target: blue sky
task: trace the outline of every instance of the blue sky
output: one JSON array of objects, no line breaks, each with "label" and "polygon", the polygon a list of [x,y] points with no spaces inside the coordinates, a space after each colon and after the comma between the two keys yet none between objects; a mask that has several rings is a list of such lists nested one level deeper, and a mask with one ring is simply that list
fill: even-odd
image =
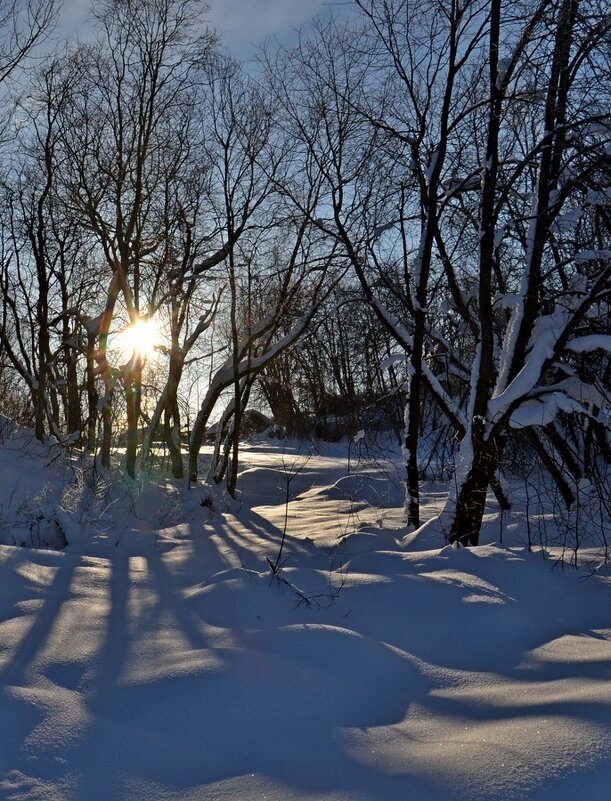
[{"label": "blue sky", "polygon": [[224,42],[237,56],[246,55],[253,45],[260,44],[266,37],[276,35],[282,39],[289,35],[294,28],[306,23],[316,14],[329,6],[324,0],[212,0],[210,19],[213,26],[222,34]]},{"label": "blue sky", "polygon": [[[333,11],[338,14],[348,13],[352,6],[351,0],[208,0],[210,7],[209,19],[211,24],[221,34],[224,43],[237,58],[248,58],[253,52],[254,47],[270,36],[276,36],[282,40],[290,39],[292,33],[295,28],[308,23],[317,14]],[[78,31],[82,31],[91,0],[64,0],[62,15],[61,32],[71,36]]]}]

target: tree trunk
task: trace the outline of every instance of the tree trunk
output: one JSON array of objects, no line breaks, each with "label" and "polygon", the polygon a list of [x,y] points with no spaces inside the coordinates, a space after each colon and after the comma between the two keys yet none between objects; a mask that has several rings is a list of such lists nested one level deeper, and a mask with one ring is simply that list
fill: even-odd
[{"label": "tree trunk", "polygon": [[235,399],[235,403],[233,425],[233,430],[231,433],[231,461],[227,481],[227,489],[229,494],[234,498],[237,484],[239,455],[239,443],[241,422],[243,413],[247,406],[251,388],[254,378],[248,376],[238,383]]},{"label": "tree trunk", "polygon": [[493,480],[499,465],[500,443],[498,435],[485,440],[475,435],[473,445],[473,457],[467,477],[463,484],[459,489],[456,501],[456,508],[450,535],[450,541],[459,543],[464,546],[478,546],[479,538],[488,488]]},{"label": "tree trunk", "polygon": [[112,439],[112,392],[106,394],[104,409],[102,411],[102,440],[100,452],[100,459],[102,466],[108,469],[111,465],[110,458]]},{"label": "tree trunk", "polygon": [[421,409],[421,380],[423,333],[421,328],[417,325],[411,364],[412,372],[409,384],[409,393],[405,413],[405,439],[404,443],[406,459],[406,470],[407,474],[406,491],[407,521],[408,525],[413,525],[416,530],[420,524],[419,485],[420,474],[418,459],[418,448],[420,433]]},{"label": "tree trunk", "polygon": [[40,298],[37,304],[38,344],[38,371],[36,377],[36,385],[34,389],[35,409],[35,436],[40,441],[44,441],[46,430],[45,422],[47,409],[47,357],[49,350],[49,339],[47,323],[46,292],[45,296]]},{"label": "tree trunk", "polygon": [[95,345],[96,335],[92,332],[87,332],[86,372],[87,398],[88,417],[87,421],[86,450],[91,453],[95,452],[96,444],[96,436],[98,409],[98,396],[95,385]]},{"label": "tree trunk", "polygon": [[183,364],[183,358],[177,358],[173,356],[170,361],[167,389],[167,394],[164,412],[164,437],[170,455],[172,476],[177,479],[182,479],[184,475],[184,469],[181,451],[180,436],[180,412],[178,404],[178,388],[182,374]]},{"label": "tree trunk", "polygon": [[295,436],[305,431],[305,419],[299,410],[295,400],[292,388],[289,383],[285,385],[279,380],[265,376],[260,381],[261,388],[272,413],[273,420],[276,425],[284,429],[289,436]]},{"label": "tree trunk", "polygon": [[81,426],[82,424],[78,381],[77,362],[78,356],[75,350],[71,349],[67,355],[67,361],[66,365],[67,375],[67,407],[66,414],[68,434],[72,435],[78,432],[80,441]]},{"label": "tree trunk", "polygon": [[203,402],[193,427],[189,445],[189,480],[192,482],[197,482],[198,474],[198,459],[210,415],[221,393],[230,382],[224,384],[219,381],[218,385],[212,387],[208,392],[206,397]]},{"label": "tree trunk", "polygon": [[127,427],[126,462],[126,472],[132,479],[136,479],[136,470],[138,435],[139,403],[139,394],[141,367],[141,361],[139,356],[135,356],[125,370],[124,382],[126,401]]}]

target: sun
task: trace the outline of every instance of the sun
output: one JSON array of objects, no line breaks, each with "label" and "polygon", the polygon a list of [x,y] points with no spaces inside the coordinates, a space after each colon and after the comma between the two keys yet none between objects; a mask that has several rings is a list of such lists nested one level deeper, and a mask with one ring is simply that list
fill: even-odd
[{"label": "sun", "polygon": [[118,348],[122,354],[129,358],[134,354],[138,355],[143,359],[155,358],[157,354],[157,347],[161,341],[161,337],[158,325],[153,319],[146,319],[142,318],[118,331]]}]

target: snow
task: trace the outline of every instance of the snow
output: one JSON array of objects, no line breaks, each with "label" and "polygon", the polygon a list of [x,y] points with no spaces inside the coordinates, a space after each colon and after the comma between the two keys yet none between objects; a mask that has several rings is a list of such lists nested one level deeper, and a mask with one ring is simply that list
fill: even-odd
[{"label": "snow", "polygon": [[573,231],[579,222],[584,213],[584,208],[581,206],[577,206],[557,216],[551,228],[558,234],[569,233]]},{"label": "snow", "polygon": [[537,398],[526,400],[513,411],[509,420],[510,426],[517,429],[533,426],[546,426],[554,420],[560,411],[564,411],[568,413],[584,413],[585,409],[580,403],[561,392],[550,392]]},{"label": "snow", "polygon": [[611,249],[593,249],[591,250],[585,250],[580,252],[575,255],[574,260],[576,263],[580,263],[598,260],[611,260]]},{"label": "snow", "polygon": [[507,72],[511,66],[513,61],[513,57],[506,57],[500,59],[498,63],[497,72],[496,88],[501,89],[506,76]]},{"label": "snow", "polygon": [[586,202],[592,205],[598,205],[605,206],[611,203],[611,187],[607,187],[601,190],[597,190],[589,189],[586,198]]},{"label": "snow", "polygon": [[579,353],[589,352],[598,349],[604,350],[611,353],[611,335],[588,335],[586,336],[578,337],[569,341],[566,347],[574,352]]},{"label": "snow", "polygon": [[400,364],[405,363],[406,359],[405,353],[394,353],[389,356],[380,363],[379,369],[383,371],[387,370],[396,364]]},{"label": "snow", "polygon": [[494,394],[488,404],[488,409],[491,416],[501,416],[512,403],[526,396],[536,385],[540,378],[545,362],[552,357],[558,340],[564,331],[567,323],[567,313],[561,308],[555,310],[552,314],[544,315],[538,318],[535,324],[530,343],[530,349],[523,367],[516,376],[502,392]]},{"label": "snow", "polygon": [[[31,433],[8,426],[0,447],[0,540],[9,544],[34,515],[61,525],[69,544],[35,548],[0,544],[0,798],[7,801],[234,801],[265,799],[276,801],[563,801],[607,799],[611,774],[611,578],[607,569],[579,571],[525,549],[524,504],[514,486],[515,512],[503,521],[491,500],[485,513],[484,546],[469,550],[446,547],[434,516],[444,503],[444,488],[433,483],[422,485],[426,527],[405,536],[400,452],[370,454],[368,435],[359,444],[359,458],[350,455],[349,443],[315,445],[264,440],[244,448],[240,498],[154,476],[130,483],[112,472],[94,471],[84,456],[34,442]],[[265,559],[275,559],[285,523],[287,536],[280,574],[274,578]]]},{"label": "snow", "polygon": [[495,303],[499,308],[506,309],[512,309],[519,303],[521,298],[515,293],[507,293],[503,294],[498,294],[495,298]]},{"label": "snow", "polygon": [[373,239],[376,240],[380,238],[382,234],[390,230],[394,227],[395,223],[393,221],[388,223],[382,224],[374,227],[373,232]]}]

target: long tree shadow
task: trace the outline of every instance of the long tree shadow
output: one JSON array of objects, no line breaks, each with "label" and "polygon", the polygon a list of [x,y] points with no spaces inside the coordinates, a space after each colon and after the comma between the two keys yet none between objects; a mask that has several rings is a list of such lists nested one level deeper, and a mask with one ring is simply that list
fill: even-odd
[{"label": "long tree shadow", "polygon": [[100,648],[99,653],[88,680],[88,704],[91,709],[103,711],[108,698],[117,685],[129,653],[134,628],[138,626],[137,620],[130,621],[128,615],[128,606],[130,587],[130,558],[119,554],[109,563],[110,573],[108,592],[108,612],[106,620],[105,640]]},{"label": "long tree shadow", "polygon": [[69,595],[74,573],[78,560],[71,556],[55,554],[51,557],[39,554],[33,555],[31,560],[38,568],[55,568],[52,580],[43,590],[23,575],[17,575],[17,571],[27,560],[26,552],[22,552],[12,560],[4,565],[4,569],[12,568],[15,575],[7,578],[6,582],[16,593],[12,598],[11,618],[15,622],[26,617],[23,609],[17,609],[15,604],[22,604],[43,598],[40,607],[30,614],[32,621],[12,655],[0,672],[0,768],[5,776],[0,781],[0,788],[26,757],[22,746],[34,729],[44,720],[45,712],[40,706],[30,702],[27,693],[29,687],[36,683],[39,657],[49,642],[56,622],[61,612],[65,598]]},{"label": "long tree shadow", "polygon": [[[135,587],[130,573],[131,567],[137,560],[118,553],[109,563],[108,600],[104,638],[83,683],[82,690],[92,723],[68,759],[68,769],[75,770],[80,779],[80,788],[76,797],[86,799],[121,798],[123,777],[117,773],[112,751],[107,745],[112,742],[114,725],[112,706],[134,648],[140,625],[138,610],[129,610]],[[121,748],[129,750],[131,738],[121,742]]]},{"label": "long tree shadow", "polygon": [[[583,633],[585,618],[593,628],[611,628],[608,593],[590,593],[597,610],[579,611],[572,581],[557,577],[565,591],[552,609],[545,603],[556,580],[526,556],[480,561],[476,555],[450,553],[406,559],[401,551],[358,555],[351,563],[356,576],[369,568],[370,578],[347,584],[332,612],[295,605],[295,597],[270,581],[264,573],[236,568],[255,552],[260,563],[268,545],[277,546],[283,532],[249,509],[236,522],[226,517],[194,533],[188,558],[155,550],[144,557],[126,557],[117,551],[109,561],[96,567],[98,604],[90,609],[104,633],[78,682],[62,674],[67,648],[59,649],[54,665],[44,667],[46,676],[70,686],[89,712],[89,724],[65,752],[62,777],[78,776],[77,801],[127,801],[150,787],[169,796],[182,791],[196,798],[204,786],[255,774],[298,794],[347,796],[365,801],[442,798],[455,801],[466,797],[457,782],[455,791],[412,760],[391,770],[385,760],[350,752],[342,735],[346,730],[368,731],[404,723],[412,704],[448,720],[509,721],[530,714],[584,720],[609,729],[609,706],[589,700],[508,704],[436,695],[440,673],[492,673],[499,681],[536,684],[542,679],[586,676],[603,681],[608,663],[604,656],[586,665],[523,668],[523,655],[561,635]],[[59,563],[36,619],[0,677],[13,684],[29,681],[64,601],[74,595],[73,574],[79,562],[71,557]],[[0,736],[9,739],[11,721],[23,722],[23,734],[30,732],[44,714],[32,703],[11,707],[12,697],[4,702],[8,723],[0,722]],[[288,547],[314,567],[324,564],[324,548],[290,539]],[[5,771],[21,761],[11,748],[0,756]],[[511,596],[515,583],[506,570],[523,570],[519,597]],[[36,772],[50,771],[43,758]],[[88,630],[76,625],[74,638]],[[87,594],[81,582],[81,608]],[[259,525],[254,538],[246,532]]]},{"label": "long tree shadow", "polygon": [[[583,604],[582,590],[577,573],[560,574],[551,570],[551,565],[526,552],[498,551],[481,557],[474,553],[447,549],[439,554],[402,552],[362,553],[346,562],[346,571],[368,574],[385,580],[373,580],[342,590],[343,601],[354,608],[365,610],[375,604],[387,610],[381,618],[362,615],[360,632],[377,637],[438,667],[479,672],[499,672],[511,676],[521,675],[524,655],[559,637],[578,635],[593,628],[611,629],[611,608],[608,601],[608,587],[599,584],[589,588],[587,606]],[[417,614],[405,614],[406,609],[417,610]]]},{"label": "long tree shadow", "polygon": [[[192,790],[203,785],[252,774],[261,775],[304,793],[344,791],[354,797],[391,800],[408,796],[419,784],[413,776],[391,775],[373,767],[364,766],[347,754],[334,735],[338,727],[369,727],[401,721],[411,701],[426,691],[423,680],[408,662],[382,645],[364,640],[350,633],[305,627],[298,632],[267,631],[263,633],[232,631],[232,647],[217,647],[195,672],[153,680],[136,686],[117,686],[107,701],[105,714],[114,724],[106,729],[99,718],[89,743],[104,741],[103,766],[83,779],[83,788],[94,786],[106,770],[113,770],[112,798],[129,798],[122,781],[135,780],[176,790]],[[358,664],[363,668],[351,676],[346,667]],[[300,652],[288,661],[284,653],[293,648]]]},{"label": "long tree shadow", "polygon": [[[346,751],[335,735],[338,728],[378,726],[401,720],[410,704],[428,693],[428,681],[421,676],[410,661],[376,639],[366,638],[349,629],[314,625],[291,603],[282,615],[288,626],[269,621],[253,629],[243,626],[229,599],[238,576],[247,576],[241,590],[246,605],[251,591],[269,594],[269,586],[260,575],[252,586],[245,571],[229,571],[228,581],[205,583],[187,603],[184,577],[172,572],[167,554],[153,553],[146,558],[146,598],[138,616],[126,619],[128,576],[123,562],[110,581],[115,583],[106,637],[96,661],[100,670],[91,676],[91,689],[86,688],[95,717],[79,748],[69,757],[72,768],[78,765],[81,778],[79,799],[128,799],[134,782],[183,792],[253,773],[306,793],[347,792],[354,798],[392,800],[423,790],[426,783],[412,775],[393,775],[380,768],[363,765]],[[149,681],[125,680],[126,658],[133,667],[142,659],[151,659]],[[150,645],[162,631],[173,630],[176,636],[158,654]],[[286,595],[273,597],[273,603],[288,604]]]},{"label": "long tree shadow", "polygon": [[209,643],[203,634],[199,617],[193,613],[189,605],[185,601],[181,591],[184,587],[184,583],[168,570],[160,553],[147,556],[147,564],[152,585],[156,595],[156,602],[151,608],[148,618],[149,624],[153,626],[163,620],[172,619],[184,635],[186,639],[193,649],[204,649],[209,647]]},{"label": "long tree shadow", "polygon": [[252,551],[253,541],[240,531],[240,529],[254,532],[259,539],[259,543],[254,543],[261,556],[275,560],[280,544],[284,538],[284,546],[283,551],[285,558],[298,563],[303,567],[310,566],[313,562],[324,565],[328,560],[327,549],[316,545],[313,541],[292,535],[289,530],[285,532],[279,527],[251,508],[245,507],[240,511],[239,524],[233,524],[229,521],[225,521],[225,529],[230,535],[239,536],[246,545],[250,545]]},{"label": "long tree shadow", "polygon": [[[4,685],[20,685],[28,680],[28,670],[48,641],[57,617],[66,598],[69,594],[73,576],[78,562],[73,556],[63,555],[57,559],[57,566],[50,585],[45,588],[43,601],[40,608],[32,615],[33,621],[10,660],[0,672],[0,683]],[[34,591],[34,597],[40,594]]]}]

